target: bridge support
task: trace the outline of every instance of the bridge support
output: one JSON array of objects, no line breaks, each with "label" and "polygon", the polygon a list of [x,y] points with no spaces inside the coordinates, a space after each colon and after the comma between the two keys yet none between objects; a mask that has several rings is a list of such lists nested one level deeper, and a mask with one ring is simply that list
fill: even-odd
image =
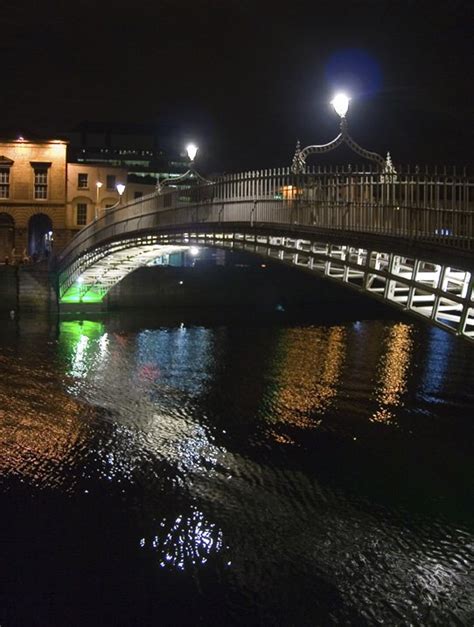
[{"label": "bridge support", "polygon": [[[184,230],[137,237],[109,244],[78,260],[64,284],[79,292],[105,295],[110,287],[136,267],[166,251],[185,249],[195,245],[245,251],[291,265],[359,291],[468,339],[474,340],[474,298],[473,274],[468,270],[406,254],[345,243],[328,242],[305,233],[288,235],[273,234],[262,226],[245,230],[225,230],[215,225],[215,229],[209,230],[204,226],[199,230]],[[62,297],[62,302],[68,302],[67,288]],[[77,278],[82,276],[82,284],[77,285]]]}]

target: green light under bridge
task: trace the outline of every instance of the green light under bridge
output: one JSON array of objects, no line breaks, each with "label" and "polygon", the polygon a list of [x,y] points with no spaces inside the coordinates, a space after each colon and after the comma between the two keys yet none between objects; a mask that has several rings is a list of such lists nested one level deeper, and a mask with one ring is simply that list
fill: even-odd
[{"label": "green light under bridge", "polygon": [[107,291],[106,289],[96,286],[89,286],[81,284],[73,284],[60,298],[60,303],[64,304],[71,303],[75,304],[82,303],[102,303]]}]

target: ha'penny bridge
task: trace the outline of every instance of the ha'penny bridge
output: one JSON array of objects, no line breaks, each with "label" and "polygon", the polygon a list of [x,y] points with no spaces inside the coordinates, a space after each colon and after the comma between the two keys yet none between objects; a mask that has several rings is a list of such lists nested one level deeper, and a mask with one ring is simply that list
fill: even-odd
[{"label": "ha'penny bridge", "polygon": [[[155,193],[111,209],[78,233],[63,252],[59,260],[59,299],[61,304],[101,302],[111,288],[130,272],[163,256],[195,246],[212,247],[243,251],[288,264],[366,294],[472,341],[474,336],[474,177],[465,170],[393,166],[389,154],[385,159],[360,147],[349,135],[344,114],[341,118],[341,131],[332,143],[296,149],[292,167],[230,174],[208,181],[199,176],[192,167],[186,175],[158,188]],[[313,167],[306,164],[308,155],[327,152],[344,142],[371,164],[363,166]]]}]

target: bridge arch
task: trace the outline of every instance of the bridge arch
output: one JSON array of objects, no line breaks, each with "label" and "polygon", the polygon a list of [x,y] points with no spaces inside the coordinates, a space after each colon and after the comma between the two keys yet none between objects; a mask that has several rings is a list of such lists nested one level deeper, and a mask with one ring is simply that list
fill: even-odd
[{"label": "bridge arch", "polygon": [[[382,178],[380,173],[360,172],[347,168],[340,171],[311,171],[297,178],[287,169],[223,177],[211,185],[197,186],[189,195],[179,191],[153,194],[113,209],[78,234],[61,256],[59,281],[61,302],[101,300],[111,286],[132,270],[171,250],[183,250],[192,245],[247,251],[291,265],[360,291],[469,339],[474,339],[473,260],[470,248],[473,243],[474,207],[473,188],[465,186],[462,195],[439,187],[437,177],[423,182],[423,196],[417,189],[419,174],[398,173],[396,178]],[[439,205],[440,193],[451,209]],[[452,210],[453,201],[465,203],[462,207]],[[448,216],[453,227],[447,231],[444,226]],[[350,195],[354,185],[360,190],[359,196]],[[294,193],[283,193],[294,185]]]}]

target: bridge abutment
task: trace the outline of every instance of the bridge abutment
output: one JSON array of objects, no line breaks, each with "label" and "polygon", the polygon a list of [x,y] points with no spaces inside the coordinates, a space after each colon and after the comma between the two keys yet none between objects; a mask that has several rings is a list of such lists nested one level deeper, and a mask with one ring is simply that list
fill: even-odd
[{"label": "bridge abutment", "polygon": [[49,271],[46,263],[40,263],[33,265],[4,265],[0,271],[0,286],[2,297],[0,301],[0,310],[9,312],[34,313],[44,313],[49,314],[58,312],[58,302],[53,277]]}]

